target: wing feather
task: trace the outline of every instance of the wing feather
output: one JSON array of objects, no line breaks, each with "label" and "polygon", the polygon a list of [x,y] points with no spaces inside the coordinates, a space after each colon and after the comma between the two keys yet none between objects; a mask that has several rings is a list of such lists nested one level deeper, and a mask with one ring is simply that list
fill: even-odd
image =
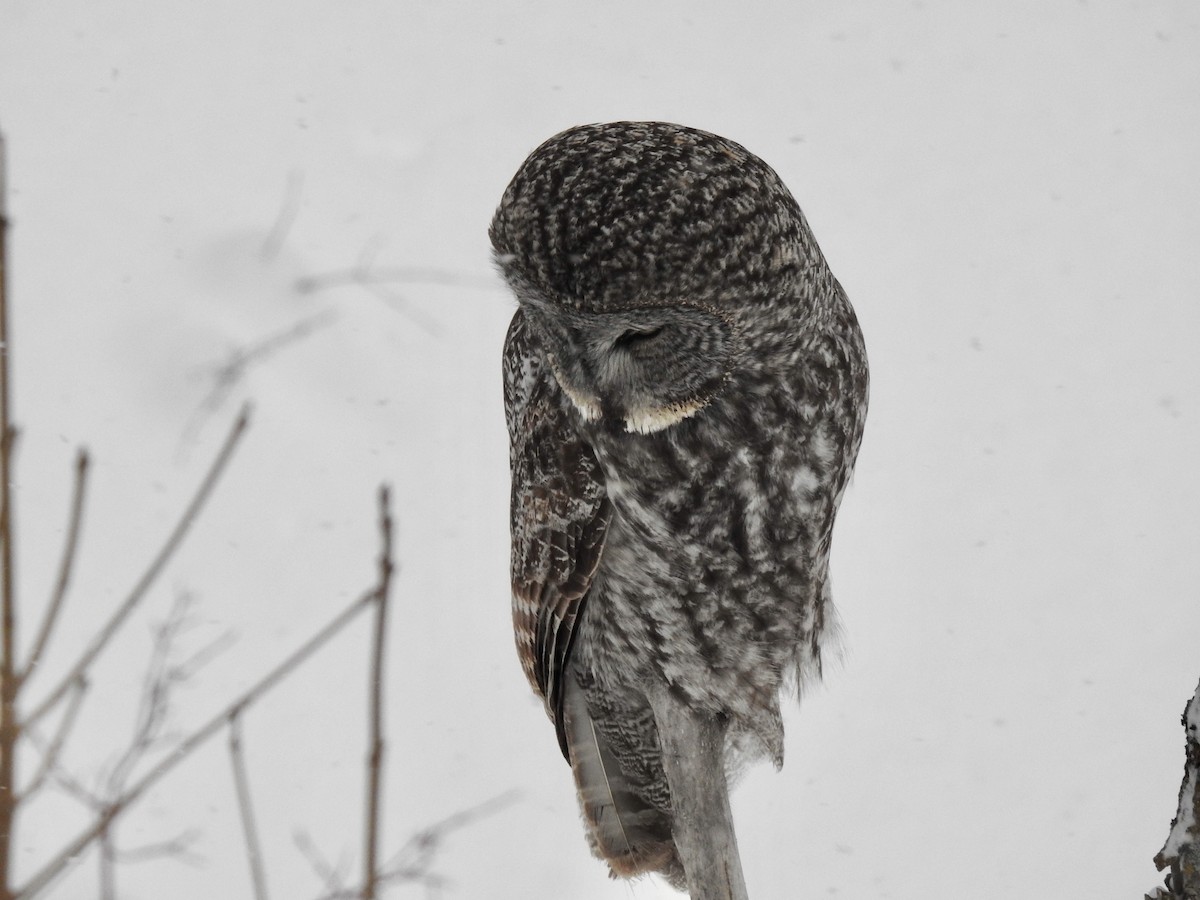
[{"label": "wing feather", "polygon": [[563,709],[563,681],[583,607],[599,566],[612,513],[601,471],[592,450],[573,426],[559,387],[545,364],[541,346],[523,311],[518,310],[510,325],[504,347],[504,384],[512,476],[511,517],[512,556],[511,563],[514,627],[519,656],[528,680],[545,702],[564,756],[569,759]]}]

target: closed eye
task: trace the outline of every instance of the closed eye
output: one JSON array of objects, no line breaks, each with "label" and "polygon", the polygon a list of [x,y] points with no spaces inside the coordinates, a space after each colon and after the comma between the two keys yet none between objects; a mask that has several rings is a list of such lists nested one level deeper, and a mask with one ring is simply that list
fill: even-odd
[{"label": "closed eye", "polygon": [[659,326],[652,329],[644,330],[629,330],[617,337],[613,344],[613,349],[621,349],[630,350],[646,344],[663,333],[663,326]]}]

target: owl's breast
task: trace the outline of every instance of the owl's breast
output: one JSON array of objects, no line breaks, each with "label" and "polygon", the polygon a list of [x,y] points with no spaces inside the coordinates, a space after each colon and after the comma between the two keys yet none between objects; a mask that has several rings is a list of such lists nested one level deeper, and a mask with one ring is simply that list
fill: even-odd
[{"label": "owl's breast", "polygon": [[[723,403],[657,436],[598,436],[594,445],[614,514],[594,592],[588,601],[580,649],[590,667],[618,682],[644,678],[665,679],[699,705],[749,721],[777,715],[777,694],[787,671],[815,651],[824,617],[825,583],[836,486],[842,475],[835,432],[817,416],[806,422],[797,409],[779,410],[776,398],[768,397],[754,409],[743,403]],[[749,726],[760,734],[770,728]]]}]

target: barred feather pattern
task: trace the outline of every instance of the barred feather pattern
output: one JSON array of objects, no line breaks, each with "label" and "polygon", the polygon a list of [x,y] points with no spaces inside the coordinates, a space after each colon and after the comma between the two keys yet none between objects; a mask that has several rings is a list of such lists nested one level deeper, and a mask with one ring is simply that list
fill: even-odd
[{"label": "barred feather pattern", "polygon": [[597,462],[589,446],[580,439],[568,440],[570,412],[560,402],[557,387],[548,375],[536,339],[519,311],[510,324],[504,359],[505,398],[510,438],[510,465],[513,473],[511,505],[513,618],[519,658],[532,687],[544,699],[565,756],[567,751],[562,705],[564,676],[579,612],[598,565],[612,513]]},{"label": "barred feather pattern", "polygon": [[522,667],[546,707],[574,773],[591,846],[620,876],[658,870],[679,887],[686,879],[673,836],[672,802],[649,698],[665,687],[678,705],[719,723],[726,742],[725,768],[762,756],[781,766],[784,740],[778,697],[786,682],[817,678],[833,615],[827,568],[835,516],[862,439],[868,392],[867,357],[855,314],[819,249],[798,206],[772,169],[740,145],[704,132],[665,123],[615,123],[570,129],[534,150],[505,193],[490,230],[499,265],[520,303],[504,345],[504,382],[512,467],[512,575],[514,628]]}]

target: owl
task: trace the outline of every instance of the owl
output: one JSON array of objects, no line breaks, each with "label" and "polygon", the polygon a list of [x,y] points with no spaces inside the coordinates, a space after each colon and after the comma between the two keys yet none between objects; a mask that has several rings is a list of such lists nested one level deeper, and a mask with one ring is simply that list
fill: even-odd
[{"label": "owl", "polygon": [[512,605],[517,650],[526,676],[544,705],[573,772],[590,847],[620,877],[656,871],[695,899],[746,897],[728,801],[728,779],[743,763],[761,757],[783,765],[780,694],[818,676],[833,617],[828,570],[833,523],[862,439],[868,396],[868,364],[857,319],[794,198],[771,167],[740,145],[711,133],[662,122],[619,122],[575,127],[548,139],[524,161],[504,193],[489,230],[497,265],[518,303],[503,349],[504,402],[510,440]]}]

